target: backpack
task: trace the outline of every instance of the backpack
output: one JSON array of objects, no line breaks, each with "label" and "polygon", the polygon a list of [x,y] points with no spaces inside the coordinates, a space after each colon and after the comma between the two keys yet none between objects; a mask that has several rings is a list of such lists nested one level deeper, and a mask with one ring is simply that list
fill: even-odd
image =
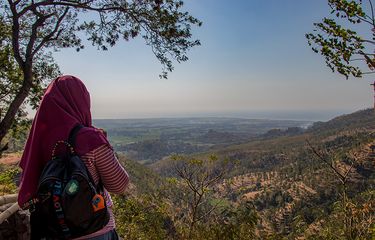
[{"label": "backpack", "polygon": [[[58,141],[55,146],[52,152],[52,159],[48,161],[43,170],[39,180],[37,192],[37,202],[31,214],[31,233],[32,239],[70,239],[86,235],[97,231],[103,228],[109,222],[109,215],[104,197],[103,185],[101,182],[96,186],[86,166],[74,150],[75,138],[78,132],[83,126],[77,124],[70,133],[68,141]],[[56,149],[61,143],[68,147],[69,151],[60,155],[55,155]]]}]

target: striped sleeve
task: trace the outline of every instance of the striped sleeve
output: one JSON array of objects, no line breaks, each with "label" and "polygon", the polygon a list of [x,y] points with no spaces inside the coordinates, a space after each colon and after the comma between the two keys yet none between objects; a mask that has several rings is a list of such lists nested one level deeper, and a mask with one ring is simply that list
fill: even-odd
[{"label": "striped sleeve", "polygon": [[98,172],[104,186],[108,191],[113,193],[120,194],[124,192],[129,182],[129,178],[128,174],[124,168],[120,164],[113,151],[108,145],[103,145],[94,150],[94,156],[95,166]]}]

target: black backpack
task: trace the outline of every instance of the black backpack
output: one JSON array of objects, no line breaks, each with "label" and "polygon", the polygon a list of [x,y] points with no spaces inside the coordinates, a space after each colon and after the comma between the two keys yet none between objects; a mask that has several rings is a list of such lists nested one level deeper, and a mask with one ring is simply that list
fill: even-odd
[{"label": "black backpack", "polygon": [[[83,126],[77,124],[70,133],[68,141],[61,141],[57,142],[53,151],[51,160],[47,162],[40,177],[37,193],[37,202],[34,209],[31,212],[31,239],[70,239],[86,235],[97,231],[103,228],[109,222],[109,215],[105,201],[101,182],[96,186],[86,166],[74,151],[75,139],[78,132]],[[55,151],[60,144],[65,144],[69,149],[68,153],[56,156]]]}]

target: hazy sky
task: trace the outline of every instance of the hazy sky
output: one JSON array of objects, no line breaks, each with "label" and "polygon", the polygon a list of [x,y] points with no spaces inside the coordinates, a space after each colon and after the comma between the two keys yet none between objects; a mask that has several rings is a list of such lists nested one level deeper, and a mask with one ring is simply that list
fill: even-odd
[{"label": "hazy sky", "polygon": [[312,52],[308,46],[304,34],[313,30],[312,22],[317,22],[330,12],[326,0],[233,0],[185,0],[185,8],[196,17],[203,21],[203,27],[194,30],[194,36],[202,41],[202,46],[194,48],[189,54],[190,60],[186,63],[175,65],[175,71],[169,75],[169,80],[158,79],[158,75],[161,71],[161,66],[153,55],[150,48],[144,44],[142,39],[121,43],[107,52],[97,51],[95,47],[88,46],[78,54],[73,50],[63,50],[54,55],[64,74],[76,75],[84,81],[90,92],[92,100],[92,112],[94,118],[115,118],[164,117],[198,115],[224,115],[235,112],[298,111],[324,111],[349,112],[372,106],[373,95],[370,85],[370,79],[351,79],[347,81],[327,68],[322,57]]}]

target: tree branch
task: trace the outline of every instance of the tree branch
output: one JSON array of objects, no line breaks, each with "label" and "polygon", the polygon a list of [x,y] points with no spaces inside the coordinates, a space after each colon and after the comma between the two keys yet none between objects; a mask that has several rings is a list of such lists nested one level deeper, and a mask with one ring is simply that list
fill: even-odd
[{"label": "tree branch", "polygon": [[375,63],[368,55],[361,51],[358,52],[363,55],[366,59],[367,62],[371,64],[371,66],[375,68]]},{"label": "tree branch", "polygon": [[371,25],[373,25],[373,22],[371,22],[364,18],[357,15],[357,17],[358,19]]},{"label": "tree branch", "polygon": [[80,9],[90,10],[98,12],[107,11],[115,11],[126,12],[130,10],[130,9],[122,7],[123,6],[107,6],[99,7],[99,8],[88,5],[94,1],[89,1],[81,3],[77,3],[76,1],[64,1],[58,2],[51,0],[46,0],[48,1],[44,1],[32,4],[26,7],[20,11],[19,15],[21,16],[25,14],[28,11],[32,10],[33,8],[45,6],[62,6],[71,7],[75,8]]},{"label": "tree branch", "polygon": [[351,59],[348,61],[363,61],[367,59],[364,58],[360,58],[356,59]]},{"label": "tree branch", "polygon": [[216,203],[211,209],[197,219],[196,218],[196,222],[198,222],[202,220],[214,211],[219,205],[219,203]]},{"label": "tree branch", "polygon": [[347,180],[348,175],[351,171],[354,165],[354,162],[352,162],[350,168],[349,169],[344,176],[344,182],[348,181]]},{"label": "tree branch", "polygon": [[375,41],[363,39],[362,41],[368,43],[375,45]]},{"label": "tree branch", "polygon": [[368,0],[368,1],[370,5],[371,13],[372,17],[373,25],[375,28],[375,23],[374,10],[373,5],[371,0]]},{"label": "tree branch", "polygon": [[310,140],[306,140],[307,143],[310,148],[313,152],[318,158],[329,166],[335,173],[340,179],[340,180],[344,185],[345,176],[343,175],[330,163],[313,147],[309,141]]},{"label": "tree branch", "polygon": [[25,63],[21,56],[20,52],[19,39],[19,34],[20,28],[18,18],[19,20],[19,16],[16,9],[16,3],[12,3],[12,0],[8,0],[9,5],[12,13],[12,23],[13,21],[12,28],[12,43],[13,53],[16,60],[21,68],[23,68],[25,67]]},{"label": "tree branch", "polygon": [[37,19],[32,26],[32,29],[29,41],[26,49],[25,60],[27,61],[33,57],[33,50],[36,39],[37,39],[38,29],[40,27],[44,24],[45,20],[52,16],[52,14],[49,15],[44,16],[42,16]]},{"label": "tree branch", "polygon": [[[48,42],[52,40],[57,40],[62,31],[62,29],[59,30],[59,28],[62,22],[66,15],[69,11],[69,7],[66,7],[66,8],[61,16],[59,16],[57,20],[54,28],[51,33],[44,37],[40,43],[35,49],[32,54],[33,55],[34,55]],[[56,37],[54,39],[53,36],[57,33]]]}]

